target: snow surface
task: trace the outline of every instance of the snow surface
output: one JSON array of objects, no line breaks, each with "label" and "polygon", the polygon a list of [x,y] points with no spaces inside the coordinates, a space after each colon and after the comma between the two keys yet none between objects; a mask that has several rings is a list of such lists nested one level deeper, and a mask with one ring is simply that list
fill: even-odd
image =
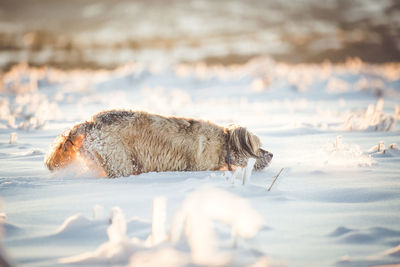
[{"label": "snow surface", "polygon": [[[130,64],[114,70],[83,70],[63,71],[51,68],[31,68],[22,64],[1,75],[0,100],[0,221],[3,229],[0,256],[23,266],[99,266],[103,265],[126,266],[360,266],[399,264],[400,226],[400,128],[398,124],[400,97],[400,64],[370,65],[355,59],[342,64],[291,65],[275,62],[267,58],[257,58],[244,65],[228,66],[207,66],[203,64],[152,65]],[[69,127],[99,111],[111,108],[141,110],[169,115],[202,118],[221,124],[235,123],[247,127],[259,136],[265,148],[275,154],[271,166],[260,172],[252,172],[245,168],[237,172],[185,172],[151,173],[115,179],[100,178],[97,173],[78,164],[58,173],[50,173],[43,164],[44,156],[54,138]],[[283,169],[271,191],[267,191],[275,177]]]}]

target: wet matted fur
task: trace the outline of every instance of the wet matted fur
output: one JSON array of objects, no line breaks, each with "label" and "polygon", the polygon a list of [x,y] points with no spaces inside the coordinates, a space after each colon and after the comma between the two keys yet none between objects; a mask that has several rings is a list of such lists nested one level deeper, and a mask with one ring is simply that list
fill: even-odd
[{"label": "wet matted fur", "polygon": [[166,117],[139,111],[121,111],[113,110],[99,113],[93,116],[91,120],[76,125],[56,138],[51,149],[46,156],[45,162],[49,170],[55,170],[66,166],[78,157],[82,157],[102,168],[108,177],[116,177],[155,171],[192,171],[219,170],[231,165],[245,166],[249,157],[256,158],[254,169],[259,170],[268,166],[272,158],[272,154],[260,148],[260,139],[243,127],[235,126],[222,127],[207,121],[193,119],[173,117]]}]

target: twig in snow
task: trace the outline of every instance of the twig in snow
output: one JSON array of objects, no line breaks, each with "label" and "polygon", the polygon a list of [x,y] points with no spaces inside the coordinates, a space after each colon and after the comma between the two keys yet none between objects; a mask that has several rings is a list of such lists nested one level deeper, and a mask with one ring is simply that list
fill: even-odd
[{"label": "twig in snow", "polygon": [[284,169],[283,167],[275,177],[272,183],[268,189],[267,191],[270,191],[275,182],[283,170]]}]

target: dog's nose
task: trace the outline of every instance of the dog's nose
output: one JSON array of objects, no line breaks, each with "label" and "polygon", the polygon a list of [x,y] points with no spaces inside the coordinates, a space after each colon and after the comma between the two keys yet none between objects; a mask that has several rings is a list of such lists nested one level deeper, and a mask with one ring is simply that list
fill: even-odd
[{"label": "dog's nose", "polygon": [[267,154],[269,155],[269,157],[273,158],[273,154],[271,153]]}]

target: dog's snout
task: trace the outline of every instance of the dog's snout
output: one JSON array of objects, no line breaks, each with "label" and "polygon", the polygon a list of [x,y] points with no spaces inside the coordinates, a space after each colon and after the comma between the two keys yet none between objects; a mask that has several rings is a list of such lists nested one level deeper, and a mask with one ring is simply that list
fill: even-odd
[{"label": "dog's snout", "polygon": [[266,150],[260,148],[260,154],[262,157],[272,159],[273,157],[273,153],[270,152]]}]

